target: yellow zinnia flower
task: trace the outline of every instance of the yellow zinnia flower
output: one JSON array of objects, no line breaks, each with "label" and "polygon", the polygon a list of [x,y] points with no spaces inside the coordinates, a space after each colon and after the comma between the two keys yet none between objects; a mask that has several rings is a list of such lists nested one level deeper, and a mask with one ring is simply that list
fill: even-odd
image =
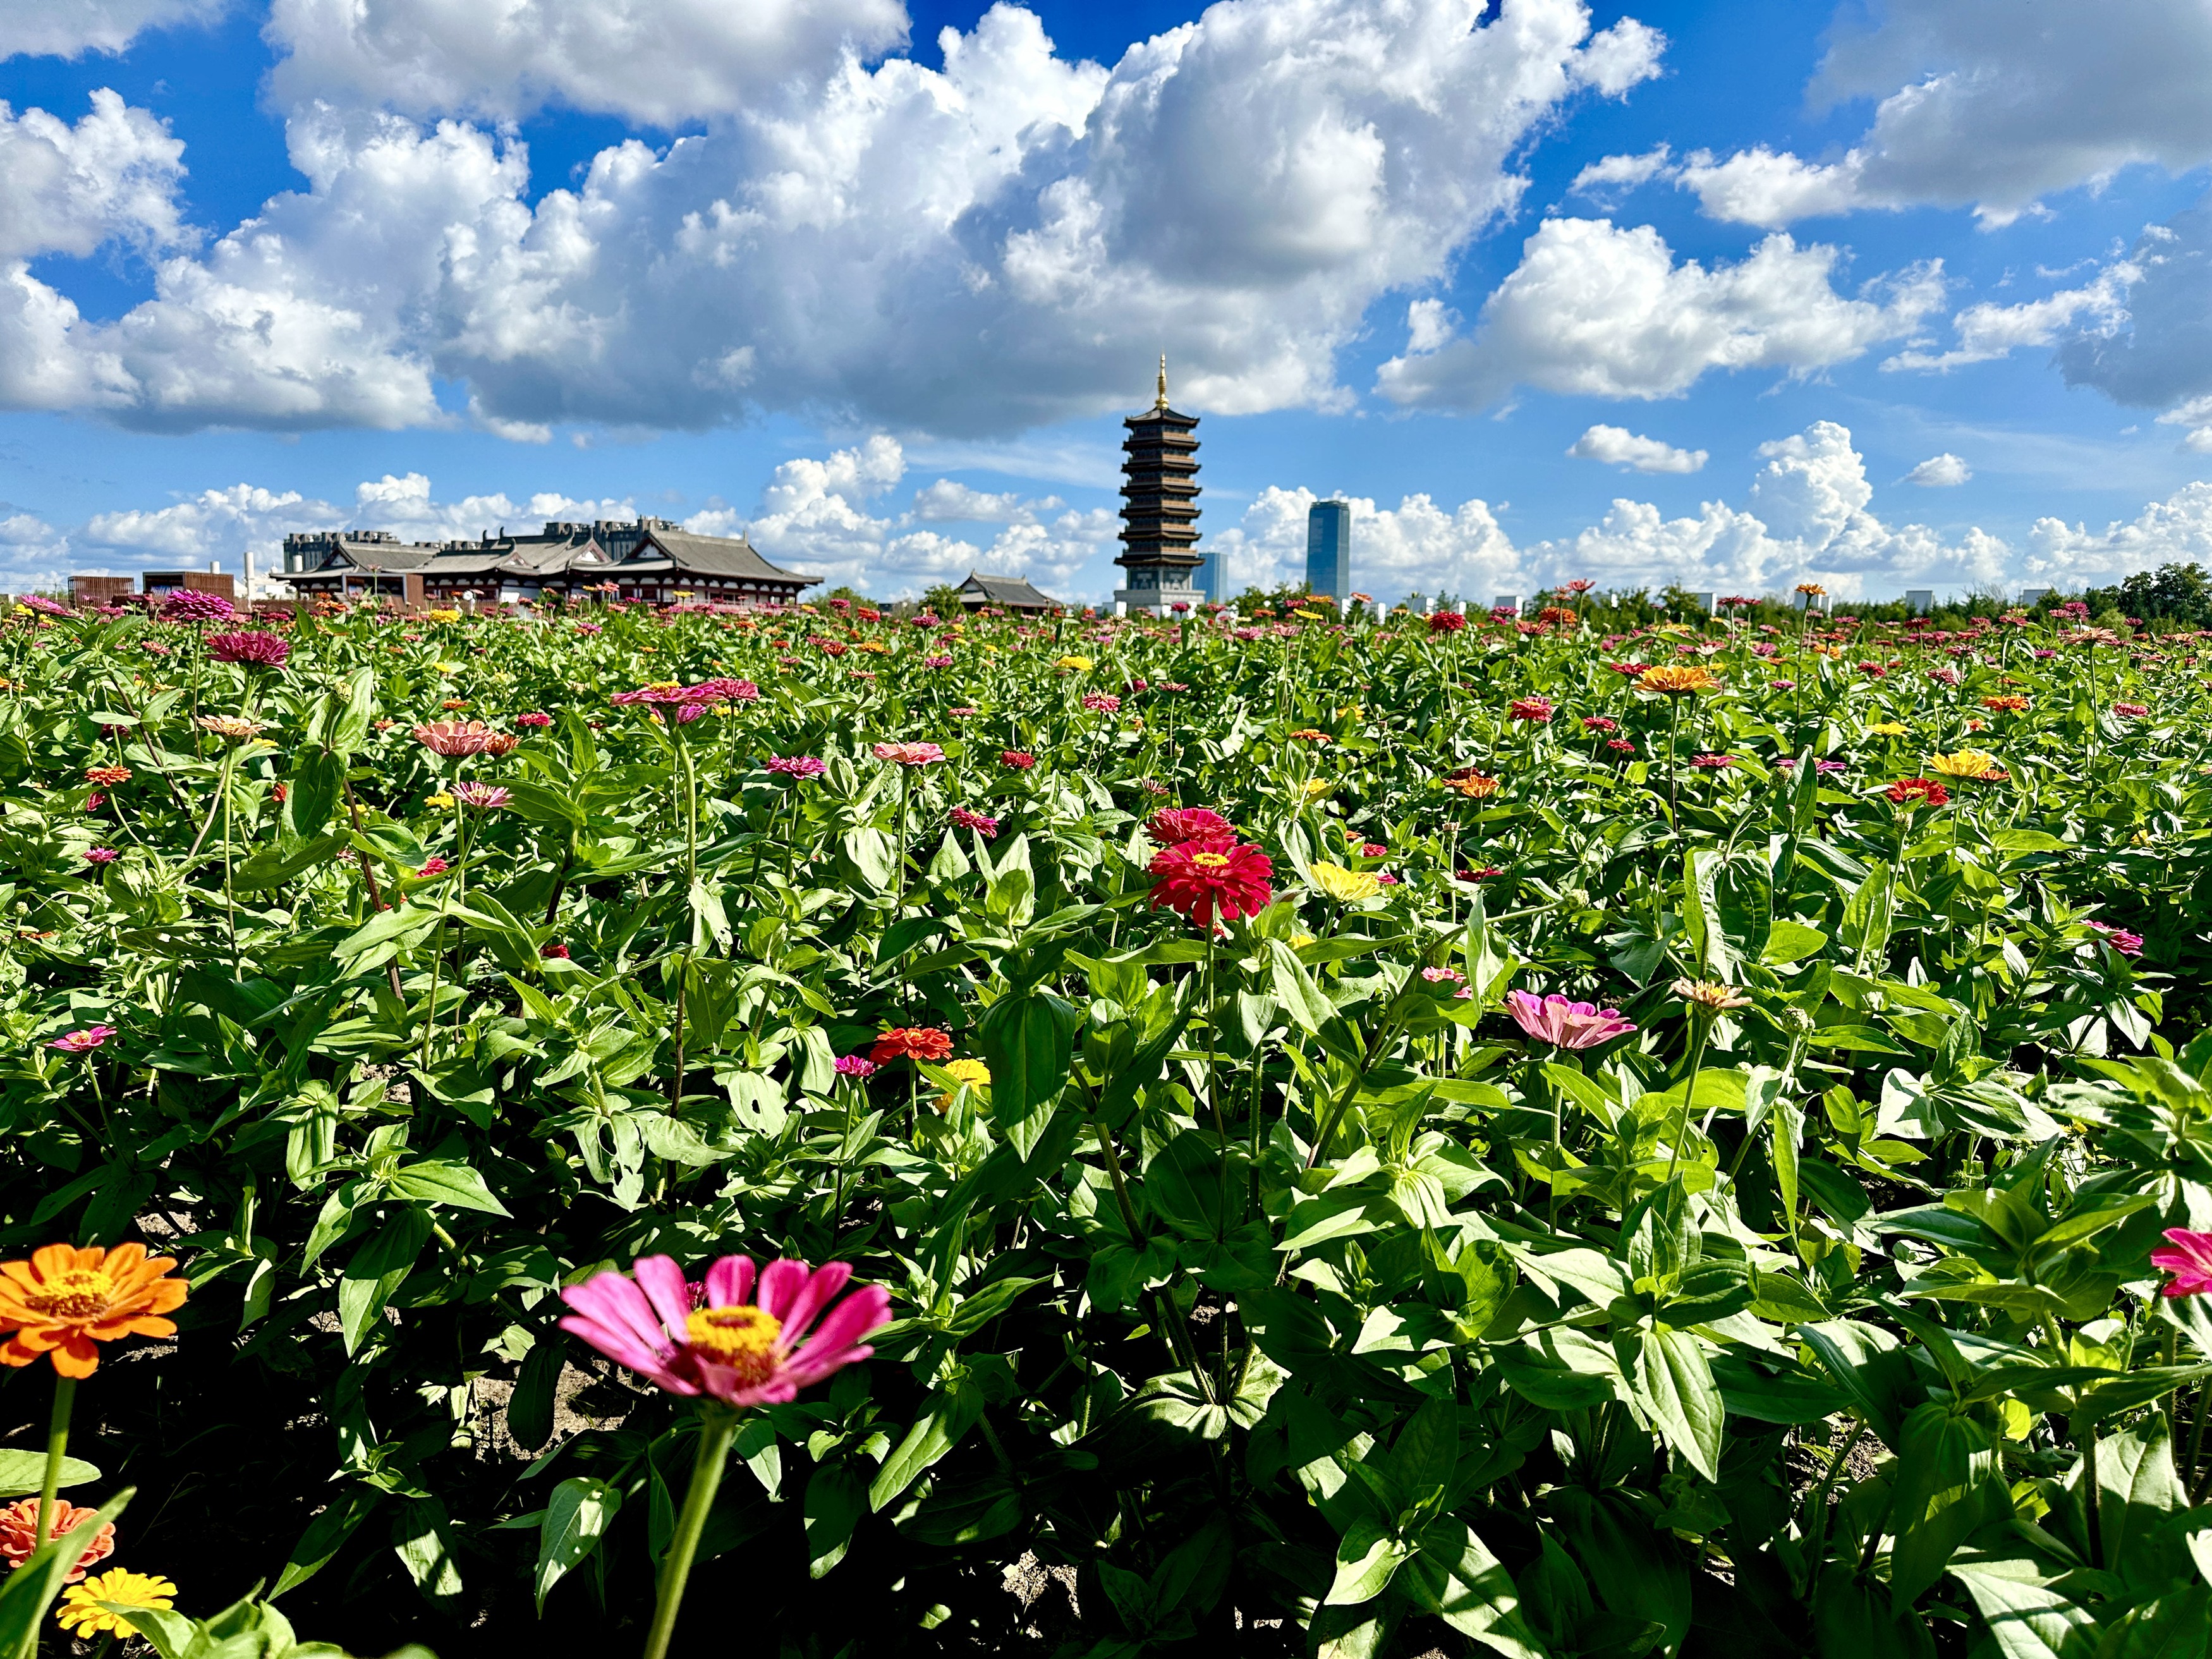
[{"label": "yellow zinnia flower", "polygon": [[[942,1069],[957,1079],[961,1085],[972,1088],[988,1087],[992,1079],[986,1063],[977,1059],[963,1057],[943,1061]],[[933,1103],[940,1114],[949,1111],[953,1104],[953,1094],[946,1092],[939,1094]]]},{"label": "yellow zinnia flower", "polygon": [[82,1638],[112,1632],[128,1637],[138,1634],[135,1628],[101,1605],[104,1601],[161,1610],[172,1610],[178,1587],[167,1578],[118,1568],[89,1578],[64,1590],[64,1606],[57,1611],[56,1618],[64,1629]]},{"label": "yellow zinnia flower", "polygon": [[1054,665],[1062,669],[1082,672],[1091,671],[1095,665],[1092,659],[1082,655],[1068,654],[1056,659]]},{"label": "yellow zinnia flower", "polygon": [[1950,754],[1936,753],[1930,756],[1928,764],[1929,772],[1943,776],[1979,780],[1996,780],[2005,775],[1993,754],[1973,749],[1965,749]]},{"label": "yellow zinnia flower", "polygon": [[1327,781],[1317,779],[1308,779],[1299,786],[1299,791],[1307,800],[1317,799],[1329,792],[1332,787]]},{"label": "yellow zinnia flower", "polygon": [[1331,862],[1322,861],[1311,864],[1310,872],[1314,884],[1328,896],[1346,902],[1355,902],[1376,896],[1382,891],[1382,884],[1373,873],[1354,872]]},{"label": "yellow zinnia flower", "polygon": [[1719,689],[1719,681],[1703,666],[1668,665],[1646,668],[1635,682],[1636,690],[1673,696],[1689,695]]},{"label": "yellow zinnia flower", "polygon": [[1903,724],[1892,721],[1887,721],[1871,725],[1866,728],[1868,734],[1895,737],[1907,735],[1908,728]]},{"label": "yellow zinnia flower", "polygon": [[441,810],[449,809],[454,805],[454,797],[444,792],[441,792],[426,797],[424,805],[428,807]]}]

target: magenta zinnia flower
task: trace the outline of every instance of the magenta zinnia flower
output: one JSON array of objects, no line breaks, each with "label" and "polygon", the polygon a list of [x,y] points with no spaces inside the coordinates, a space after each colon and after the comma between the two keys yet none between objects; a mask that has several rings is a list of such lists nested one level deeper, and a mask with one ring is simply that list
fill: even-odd
[{"label": "magenta zinnia flower", "polygon": [[110,1025],[96,1024],[89,1027],[70,1032],[49,1043],[50,1048],[70,1054],[82,1054],[100,1048],[118,1029]]},{"label": "magenta zinnia flower", "polygon": [[2170,1247],[2152,1250],[2149,1256],[2151,1264],[2173,1275],[2163,1287],[2162,1294],[2174,1299],[2212,1291],[2212,1234],[2175,1228],[2164,1232]]},{"label": "magenta zinnia flower", "polygon": [[1590,1003],[1574,1001],[1557,993],[1540,999],[1528,992],[1516,990],[1508,994],[1505,1010],[1528,1036],[1559,1048],[1577,1050],[1591,1048],[1635,1030],[1637,1027],[1613,1008],[1601,1009]]},{"label": "magenta zinnia flower", "polygon": [[858,1054],[837,1057],[834,1063],[834,1070],[838,1075],[862,1081],[872,1075],[878,1069],[875,1061]]},{"label": "magenta zinnia flower", "polygon": [[289,655],[290,644],[276,635],[264,631],[240,631],[210,635],[205,641],[213,660],[271,669],[283,667]]},{"label": "magenta zinnia flower", "polygon": [[817,1269],[797,1259],[776,1260],[758,1275],[758,1303],[754,1303],[755,1265],[746,1255],[726,1256],[713,1263],[702,1283],[689,1283],[674,1259],[659,1255],[636,1260],[632,1278],[608,1271],[561,1293],[574,1313],[558,1322],[563,1328],[667,1391],[685,1395],[707,1395],[734,1408],[787,1401],[802,1388],[873,1353],[860,1340],[886,1323],[890,1297],[881,1286],[864,1286],[829,1308],[851,1276],[851,1265],[837,1261]]},{"label": "magenta zinnia flower", "polygon": [[191,590],[180,590],[164,595],[159,611],[159,619],[164,622],[226,621],[240,614],[232,602],[216,594]]},{"label": "magenta zinnia flower", "polygon": [[970,830],[988,838],[994,838],[1000,825],[1000,818],[974,811],[965,807],[954,807],[950,813],[950,820],[956,826]]},{"label": "magenta zinnia flower", "polygon": [[103,847],[94,847],[88,849],[82,855],[87,861],[97,865],[104,865],[113,861],[120,855],[116,848]]},{"label": "magenta zinnia flower", "polygon": [[803,780],[820,777],[826,770],[825,763],[817,758],[811,757],[771,757],[765,763],[765,769],[769,772]]},{"label": "magenta zinnia flower", "polygon": [[453,799],[461,806],[483,811],[495,810],[507,806],[511,801],[511,792],[504,787],[472,781],[454,784],[451,791]]},{"label": "magenta zinnia flower", "polygon": [[552,715],[541,712],[529,712],[516,715],[515,725],[521,726],[537,728],[547,727],[554,723]]}]

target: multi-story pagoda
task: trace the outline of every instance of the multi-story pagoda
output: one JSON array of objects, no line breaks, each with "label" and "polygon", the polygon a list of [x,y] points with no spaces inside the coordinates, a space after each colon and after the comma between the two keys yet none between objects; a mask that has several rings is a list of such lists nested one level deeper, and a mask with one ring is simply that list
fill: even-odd
[{"label": "multi-story pagoda", "polygon": [[1174,411],[1168,404],[1165,357],[1162,356],[1155,405],[1144,414],[1125,419],[1122,553],[1115,561],[1127,574],[1115,599],[1125,610],[1165,616],[1177,604],[1194,607],[1201,597],[1194,579],[1205,557],[1199,553],[1196,417]]}]

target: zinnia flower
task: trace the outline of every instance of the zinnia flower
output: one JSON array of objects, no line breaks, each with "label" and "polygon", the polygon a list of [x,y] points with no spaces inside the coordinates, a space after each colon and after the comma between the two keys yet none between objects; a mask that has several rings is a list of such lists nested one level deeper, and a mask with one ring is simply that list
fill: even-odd
[{"label": "zinnia flower", "polygon": [[834,1063],[834,1069],[837,1075],[852,1079],[857,1081],[865,1079],[873,1074],[878,1068],[877,1064],[866,1057],[856,1054],[838,1057]]},{"label": "zinnia flower", "polygon": [[2106,944],[2118,954],[2130,957],[2140,957],[2144,943],[2142,935],[2091,919],[2085,923],[2087,927],[2103,937]]},{"label": "zinnia flower", "polygon": [[1581,725],[1584,730],[1602,734],[1613,732],[1618,730],[1618,723],[1611,718],[1595,715],[1582,717]]},{"label": "zinnia flower", "polygon": [[1691,763],[1694,769],[1716,771],[1729,769],[1736,763],[1735,756],[1723,753],[1703,753],[1693,756]]},{"label": "zinnia flower", "polygon": [[2030,705],[2029,700],[2026,696],[2014,695],[1985,696],[1981,700],[1983,707],[1997,712],[2020,712],[2027,710]]},{"label": "zinnia flower", "polygon": [[455,758],[491,752],[494,740],[499,736],[480,721],[441,720],[416,726],[412,733],[416,740],[433,752],[445,757]]},{"label": "zinnia flower", "polygon": [[868,1058],[878,1066],[904,1056],[934,1064],[950,1057],[953,1044],[949,1032],[933,1028],[891,1028],[881,1033],[874,1042]]},{"label": "zinnia flower", "polygon": [[1512,701],[1508,707],[1508,715],[1511,720],[1541,723],[1549,721],[1554,714],[1554,705],[1547,698],[1532,696]]},{"label": "zinnia flower", "polygon": [[1378,896],[1382,884],[1375,874],[1352,871],[1332,862],[1318,861],[1310,866],[1310,873],[1315,885],[1328,896],[1346,902],[1355,902]]},{"label": "zinnia flower", "polygon": [[1494,793],[1501,784],[1497,777],[1486,775],[1473,767],[1461,768],[1449,775],[1443,781],[1446,787],[1473,799],[1485,799]]},{"label": "zinnia flower", "polygon": [[64,1631],[81,1638],[111,1633],[130,1638],[139,1633],[121,1617],[106,1610],[104,1602],[159,1610],[172,1610],[178,1587],[168,1578],[115,1568],[79,1584],[72,1584],[64,1592],[64,1604],[55,1613]]},{"label": "zinnia flower", "polygon": [[[961,1085],[971,1088],[988,1088],[991,1082],[991,1074],[985,1062],[978,1059],[964,1057],[945,1061],[942,1069]],[[948,1110],[952,1103],[951,1094],[940,1094],[934,1103],[940,1112]]]},{"label": "zinnia flower", "polygon": [[1010,769],[1026,770],[1034,767],[1036,763],[1036,755],[1024,751],[1009,750],[1000,753],[999,762],[1001,766]]},{"label": "zinnia flower", "polygon": [[87,783],[104,787],[112,787],[130,781],[133,775],[130,768],[119,765],[95,765],[86,768],[84,775]]},{"label": "zinnia flower", "polygon": [[2113,702],[2110,711],[2118,718],[2142,718],[2148,715],[2150,712],[2149,706],[2129,702]]},{"label": "zinnia flower", "polygon": [[480,811],[493,811],[507,806],[512,799],[511,792],[504,787],[472,781],[455,784],[451,791],[452,799],[462,806]]},{"label": "zinnia flower", "polygon": [[1719,689],[1719,681],[1707,670],[1698,665],[1664,665],[1644,669],[1638,677],[1635,687],[1637,690],[1672,696],[1686,696]]},{"label": "zinnia flower", "polygon": [[1439,611],[1431,614],[1427,620],[1428,631],[1432,635],[1454,634],[1468,626],[1465,614],[1453,611]]},{"label": "zinnia flower", "polygon": [[284,666],[291,647],[289,642],[273,633],[256,630],[214,634],[207,636],[206,643],[211,659],[219,662],[236,663],[255,667],[274,669]]},{"label": "zinnia flower", "polygon": [[58,1375],[76,1378],[89,1377],[98,1367],[99,1343],[131,1335],[173,1336],[177,1327],[164,1316],[184,1304],[188,1291],[182,1281],[165,1277],[176,1264],[171,1257],[148,1258],[143,1245],[132,1242],[107,1249],[58,1243],[40,1247],[28,1261],[0,1262],[0,1328],[14,1333],[0,1348],[0,1364],[23,1367],[48,1354]]},{"label": "zinnia flower", "polygon": [[2174,1276],[2161,1288],[2164,1296],[2175,1298],[2212,1291],[2212,1232],[2198,1232],[2178,1228],[2165,1231],[2170,1246],[2150,1251],[2150,1263]]},{"label": "zinnia flower", "polygon": [[1516,990],[1508,994],[1505,1010],[1527,1035],[1558,1048],[1574,1050],[1589,1048],[1638,1029],[1617,1010],[1573,1000],[1556,992],[1540,999],[1530,993]]},{"label": "zinnia flower", "polygon": [[418,877],[428,877],[445,873],[452,868],[451,865],[440,855],[433,854],[416,872]]},{"label": "zinnia flower", "polygon": [[1069,654],[1056,659],[1054,666],[1062,669],[1077,672],[1087,672],[1094,667],[1093,659],[1085,656]]},{"label": "zinnia flower", "polygon": [[995,837],[1000,822],[999,818],[974,811],[965,807],[954,807],[950,813],[950,821],[956,826],[970,830],[987,838]]},{"label": "zinnia flower", "polygon": [[1751,1000],[1729,986],[1678,978],[1669,988],[1673,994],[1682,998],[1694,1007],[1709,1014],[1749,1006]]},{"label": "zinnia flower", "polygon": [[1153,813],[1146,823],[1146,831],[1152,840],[1164,847],[1194,840],[1233,838],[1237,830],[1223,816],[1207,808],[1165,808]]},{"label": "zinnia flower", "polygon": [[1966,749],[1949,754],[1936,753],[1930,756],[1929,764],[1930,770],[1942,775],[1981,781],[2001,781],[2007,775],[1992,754],[1974,749]]},{"label": "zinnia flower", "polygon": [[1256,914],[1272,902],[1272,862],[1261,848],[1223,836],[1182,842],[1162,850],[1147,866],[1157,881],[1151,897],[1152,908],[1171,908],[1197,926],[1212,929],[1218,915],[1230,921]]},{"label": "zinnia flower", "polygon": [[1304,728],[1291,732],[1288,735],[1291,739],[1320,744],[1325,744],[1333,741],[1329,734],[1316,728]]},{"label": "zinnia flower", "polygon": [[548,714],[532,711],[515,716],[515,724],[521,726],[534,728],[548,727],[555,722],[553,717]]},{"label": "zinnia flower", "polygon": [[238,615],[237,608],[228,600],[219,595],[191,590],[182,590],[169,593],[163,598],[159,611],[159,619],[164,623],[227,621]]},{"label": "zinnia flower", "polygon": [[1117,713],[1121,707],[1121,699],[1115,696],[1102,693],[1090,693],[1081,696],[1081,706],[1086,710],[1093,712]]},{"label": "zinnia flower", "polygon": [[1948,804],[1949,798],[1948,789],[1942,784],[1928,779],[1915,777],[1899,781],[1888,786],[1885,793],[1893,804],[1910,808],[1923,805],[1939,808]]},{"label": "zinnia flower", "polygon": [[873,1352],[860,1340],[887,1322],[890,1298],[882,1286],[864,1286],[830,1308],[851,1276],[850,1264],[835,1261],[817,1269],[790,1257],[772,1262],[758,1276],[758,1304],[753,1303],[755,1265],[750,1257],[733,1255],[709,1266],[702,1283],[687,1283],[680,1267],[667,1255],[639,1258],[632,1279],[610,1270],[562,1292],[573,1313],[559,1321],[562,1328],[671,1393],[708,1395],[733,1408],[787,1401],[801,1389]]},{"label": "zinnia flower", "polygon": [[[4,1558],[11,1570],[21,1567],[35,1550],[40,1498],[31,1495],[0,1509],[0,1558]],[[72,1584],[82,1580],[88,1567],[114,1552],[114,1525],[108,1522],[84,1542],[82,1553],[67,1574],[64,1582]],[[56,1499],[50,1517],[49,1537],[56,1537],[72,1531],[94,1517],[96,1509],[73,1506],[66,1499]]]},{"label": "zinnia flower", "polygon": [[549,960],[570,960],[570,950],[565,944],[554,940],[540,946],[539,952],[540,958]]},{"label": "zinnia flower", "polygon": [[921,766],[942,761],[945,757],[940,746],[933,743],[914,742],[910,743],[877,743],[872,747],[872,752],[878,759],[905,766]]},{"label": "zinnia flower", "polygon": [[198,717],[196,723],[208,732],[227,738],[241,741],[254,737],[265,729],[265,723],[226,716],[204,715]]},{"label": "zinnia flower", "polygon": [[48,1047],[65,1053],[80,1054],[89,1052],[100,1047],[118,1029],[111,1025],[97,1024],[70,1032],[49,1042]]},{"label": "zinnia flower", "polygon": [[106,847],[94,847],[88,849],[82,855],[86,861],[97,865],[105,865],[114,861],[120,856],[117,849]]},{"label": "zinnia flower", "polygon": [[817,758],[811,757],[771,757],[763,763],[769,772],[801,780],[820,777],[826,770],[825,763]]}]

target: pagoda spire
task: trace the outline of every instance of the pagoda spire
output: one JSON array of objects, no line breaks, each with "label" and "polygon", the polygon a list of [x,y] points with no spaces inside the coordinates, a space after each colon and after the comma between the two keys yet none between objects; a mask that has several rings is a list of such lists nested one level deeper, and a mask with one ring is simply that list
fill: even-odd
[{"label": "pagoda spire", "polygon": [[1169,405],[1165,353],[1162,353],[1159,359],[1155,410],[1165,410]]}]

